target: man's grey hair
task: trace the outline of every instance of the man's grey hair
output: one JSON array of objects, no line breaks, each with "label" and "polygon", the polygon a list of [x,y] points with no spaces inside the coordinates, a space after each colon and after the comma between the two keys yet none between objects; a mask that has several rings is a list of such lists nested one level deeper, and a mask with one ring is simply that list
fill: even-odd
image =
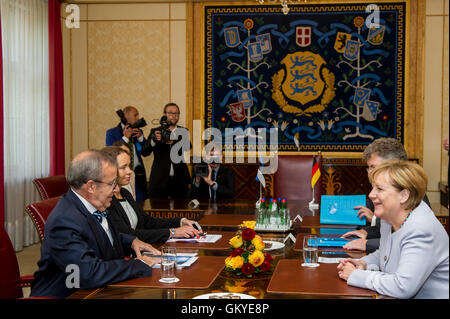
[{"label": "man's grey hair", "polygon": [[366,163],[372,155],[375,154],[387,161],[392,159],[407,160],[407,155],[405,150],[402,144],[397,140],[393,138],[379,138],[366,147],[363,153],[363,159]]},{"label": "man's grey hair", "polygon": [[72,161],[69,166],[67,176],[67,180],[70,186],[75,189],[79,189],[87,182],[90,180],[102,181],[103,177],[103,167],[107,165],[112,165],[117,167],[116,158],[106,153],[96,150],[92,149],[79,154]]}]

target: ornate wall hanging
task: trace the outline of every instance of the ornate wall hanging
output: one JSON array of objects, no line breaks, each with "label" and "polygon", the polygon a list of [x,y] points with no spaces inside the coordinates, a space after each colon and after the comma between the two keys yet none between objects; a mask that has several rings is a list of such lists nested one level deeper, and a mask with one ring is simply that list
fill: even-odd
[{"label": "ornate wall hanging", "polygon": [[[205,5],[205,92],[204,128],[219,128],[225,141],[225,128],[243,129],[242,137],[247,137],[263,129],[278,128],[278,150],[287,152],[310,151],[361,151],[377,137],[393,137],[403,143],[404,138],[405,110],[406,2],[401,2],[380,3],[368,8],[368,3],[290,5],[288,15],[283,14],[280,6],[213,6]],[[244,145],[245,150],[254,150],[256,146],[246,141]]]}]

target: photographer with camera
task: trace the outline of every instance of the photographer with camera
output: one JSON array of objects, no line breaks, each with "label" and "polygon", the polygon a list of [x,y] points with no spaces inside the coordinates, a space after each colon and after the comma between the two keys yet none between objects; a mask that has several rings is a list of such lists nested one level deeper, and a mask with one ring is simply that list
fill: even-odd
[{"label": "photographer with camera", "polygon": [[[178,105],[174,103],[167,103],[164,108],[164,114],[161,118],[159,127],[152,129],[143,147],[141,154],[147,156],[153,153],[154,159],[150,176],[149,193],[149,198],[186,198],[189,190],[190,176],[186,163],[184,161],[177,163],[172,160],[170,154],[172,149],[177,143],[181,143],[181,136],[176,141],[170,138],[171,133],[177,129],[186,129],[177,125],[179,119],[180,113]],[[178,155],[182,156],[181,149]]]},{"label": "photographer with camera", "polygon": [[131,159],[130,168],[134,171],[135,175],[136,197],[136,201],[142,206],[147,196],[147,182],[146,173],[143,161],[141,156],[147,156],[142,154],[143,145],[146,141],[143,135],[141,128],[147,125],[146,121],[142,118],[139,118],[139,112],[134,106],[126,106],[123,110],[119,110],[116,112],[120,118],[120,122],[116,127],[109,129],[106,133],[106,146],[111,146],[114,142],[122,140],[129,145],[131,151]]},{"label": "photographer with camera", "polygon": [[220,165],[221,161],[221,153],[219,147],[213,147],[205,159],[207,163],[196,164],[193,169],[193,181],[190,192],[190,198],[201,199],[230,199],[235,197],[234,175],[233,171],[226,168]]}]

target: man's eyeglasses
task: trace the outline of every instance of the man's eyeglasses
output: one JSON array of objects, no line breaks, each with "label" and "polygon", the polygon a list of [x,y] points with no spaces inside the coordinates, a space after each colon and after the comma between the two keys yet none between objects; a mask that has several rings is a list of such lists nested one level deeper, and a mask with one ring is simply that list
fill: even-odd
[{"label": "man's eyeglasses", "polygon": [[177,112],[166,112],[166,114],[171,115],[178,115],[181,113]]},{"label": "man's eyeglasses", "polygon": [[99,183],[105,184],[111,186],[113,190],[117,185],[118,183],[118,178],[117,176],[113,182],[107,182],[95,180],[93,180],[94,182]]}]

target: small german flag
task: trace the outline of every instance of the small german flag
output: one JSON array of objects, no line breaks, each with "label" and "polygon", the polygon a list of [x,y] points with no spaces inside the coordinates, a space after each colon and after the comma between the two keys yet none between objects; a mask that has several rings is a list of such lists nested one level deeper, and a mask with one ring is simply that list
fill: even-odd
[{"label": "small german flag", "polygon": [[318,163],[317,162],[315,156],[313,158],[312,172],[311,183],[313,189],[320,176],[321,175]]}]

